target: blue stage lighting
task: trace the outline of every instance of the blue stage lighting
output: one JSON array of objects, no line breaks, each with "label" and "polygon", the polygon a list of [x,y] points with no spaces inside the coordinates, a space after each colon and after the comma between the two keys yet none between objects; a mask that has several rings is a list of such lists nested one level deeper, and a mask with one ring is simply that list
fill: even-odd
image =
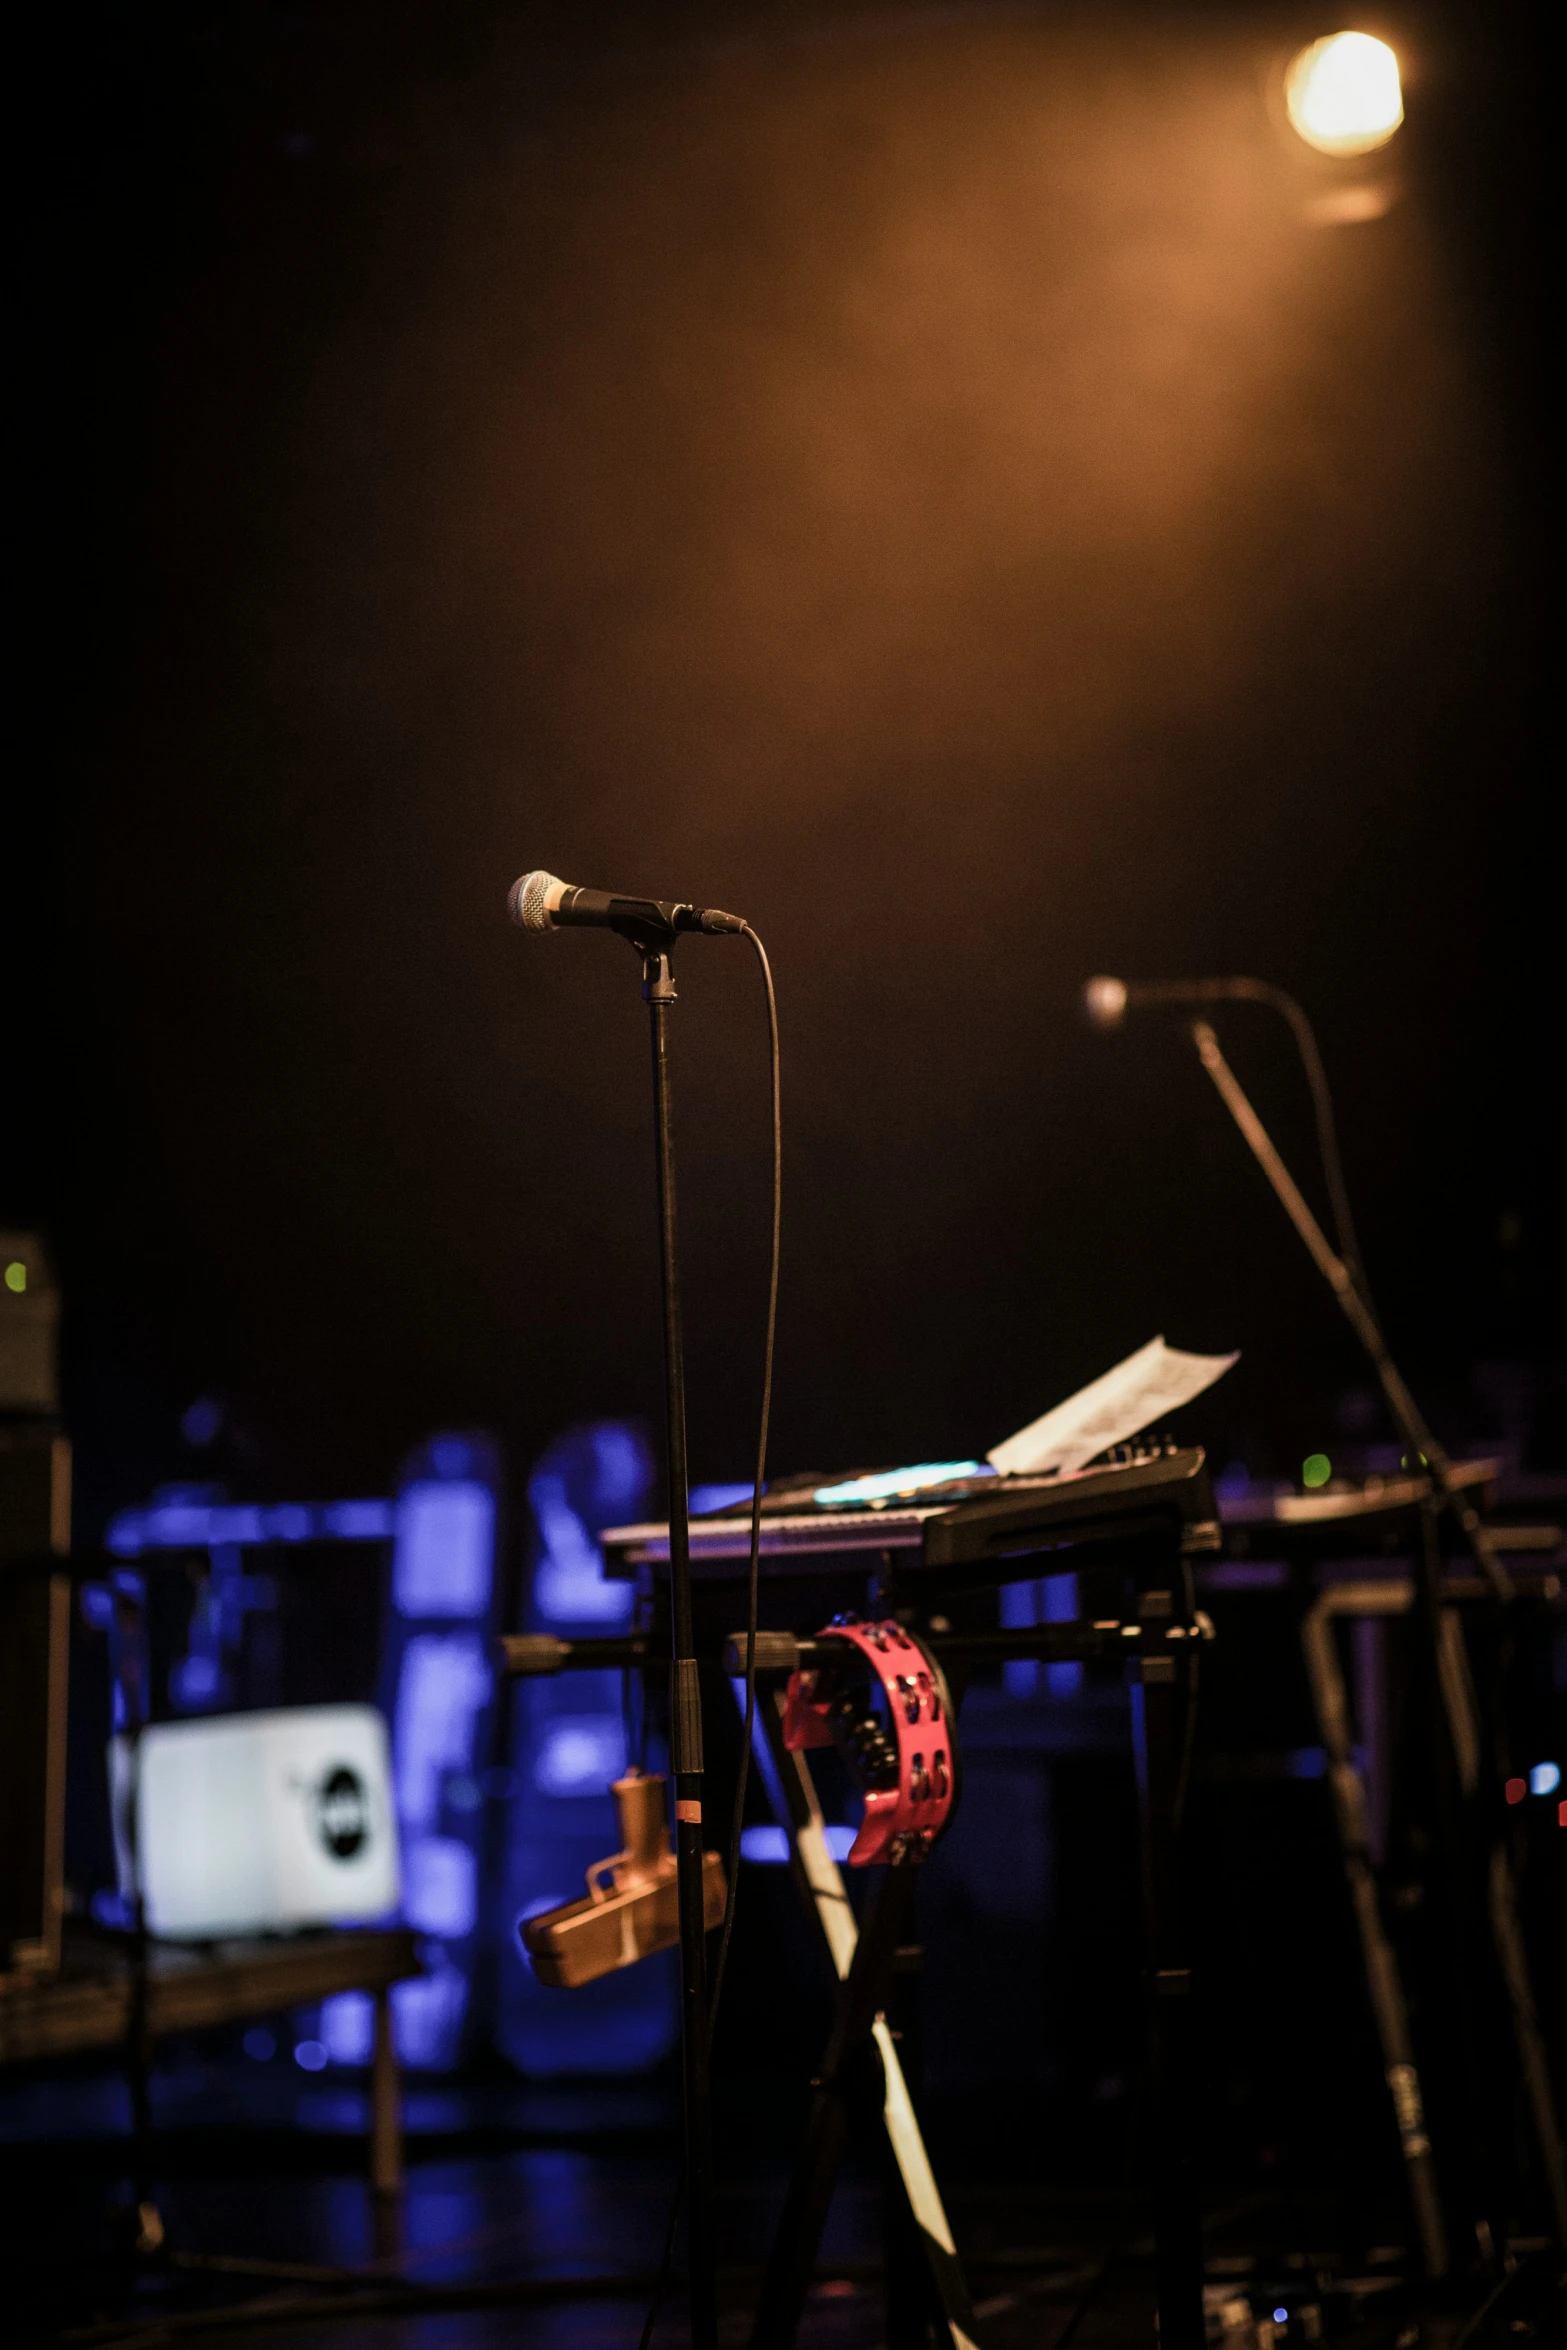
[{"label": "blue stage lighting", "polygon": [[407,1843],[403,1856],[403,1910],[408,1923],[421,1933],[459,1941],[474,1931],[478,1914],[478,1867],[476,1855],[467,1844],[449,1836],[425,1836]]},{"label": "blue stage lighting", "polygon": [[568,1500],[563,1476],[541,1470],[530,1480],[529,1499],[543,1548],[534,1579],[534,1611],[543,1623],[591,1626],[624,1623],[634,1604],[634,1587],[629,1583],[612,1581],[605,1577],[601,1552]]},{"label": "blue stage lighting", "polygon": [[364,1992],[348,1992],[333,1996],[322,2003],[318,2024],[319,2035],[333,2064],[350,2067],[365,2067],[371,2062],[374,2036],[374,2001]]},{"label": "blue stage lighting", "polygon": [[484,1485],[468,1478],[448,1483],[424,1479],[407,1485],[399,1498],[393,1568],[393,1603],[406,1618],[472,1618],[486,1614],[491,1596],[496,1511],[494,1494]]},{"label": "blue stage lighting", "polygon": [[[484,1808],[478,1789],[486,1766],[495,1680],[490,1654],[494,1620],[499,1471],[489,1439],[450,1432],[434,1436],[408,1464],[393,1514],[392,1608],[383,1672],[403,1857],[405,1918],[421,1934],[425,1979],[395,1986],[391,2000],[399,2054],[419,2069],[446,2070],[462,2056],[481,1921],[481,1856]],[[364,2062],[364,2019],[344,2009],[329,2037],[335,2062]]]},{"label": "blue stage lighting", "polygon": [[[639,1690],[631,1684],[629,1751],[623,1676],[618,1671],[580,1672],[561,1682],[524,1682],[515,1690],[511,1763],[518,1792],[509,1809],[502,1908],[508,1930],[498,1989],[500,2047],[530,2078],[630,2072],[657,2062],[676,2043],[679,2027],[675,1953],[669,1952],[569,1993],[547,1987],[532,1976],[515,1935],[515,1922],[579,1895],[588,1865],[617,1850],[621,1833],[610,1786],[634,1756],[656,1770],[665,1766],[661,1750],[638,1754]],[[630,1621],[636,1605],[635,1586],[606,1578],[597,1536],[601,1528],[641,1517],[649,1505],[655,1467],[646,1439],[633,1425],[600,1421],[568,1430],[553,1441],[534,1469],[527,1489],[537,1542],[527,1626],[585,1637]]]},{"label": "blue stage lighting", "polygon": [[689,1510],[692,1515],[705,1515],[752,1500],[754,1488],[750,1481],[741,1483],[708,1483],[691,1486],[689,1493]]},{"label": "blue stage lighting", "polygon": [[[1078,1581],[1074,1573],[1007,1584],[999,1592],[1000,1623],[1005,1629],[1022,1629],[1043,1623],[1074,1620],[1078,1613]],[[1002,1667],[1003,1685],[1009,1695],[1027,1698],[1036,1694],[1042,1682],[1051,1699],[1075,1698],[1083,1687],[1084,1671],[1081,1662],[1069,1660],[1043,1665],[1032,1659],[1010,1659]]]},{"label": "blue stage lighting", "polygon": [[593,1713],[556,1717],[543,1732],[534,1769],[534,1781],[541,1793],[558,1798],[603,1797],[614,1779],[623,1775],[627,1764],[623,1727],[618,1713]]},{"label": "blue stage lighting", "polygon": [[[742,1830],[741,1845],[742,1859],[750,1864],[768,1866],[787,1865],[790,1857],[789,1839],[784,1827],[776,1824],[758,1824]],[[830,1857],[839,1862],[846,1860],[857,1835],[856,1826],[834,1823],[825,1826],[824,1839]]]}]

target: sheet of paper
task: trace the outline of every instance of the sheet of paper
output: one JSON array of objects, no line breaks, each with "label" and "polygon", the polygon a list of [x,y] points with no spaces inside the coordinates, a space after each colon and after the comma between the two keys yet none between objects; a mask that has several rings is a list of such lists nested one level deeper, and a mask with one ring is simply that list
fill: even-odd
[{"label": "sheet of paper", "polygon": [[1066,1472],[1080,1467],[1106,1448],[1124,1441],[1207,1389],[1239,1359],[1237,1352],[1210,1357],[1171,1349],[1157,1336],[1117,1366],[990,1451],[986,1458],[1000,1474],[1038,1473],[1052,1467]]}]

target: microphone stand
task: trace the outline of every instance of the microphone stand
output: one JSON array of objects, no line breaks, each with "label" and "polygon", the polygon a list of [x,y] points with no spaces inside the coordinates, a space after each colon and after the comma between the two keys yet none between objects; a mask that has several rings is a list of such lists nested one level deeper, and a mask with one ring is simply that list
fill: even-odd
[{"label": "microphone stand", "polygon": [[1506,1603],[1514,1597],[1514,1586],[1488,1530],[1452,1472],[1450,1458],[1431,1432],[1391,1357],[1379,1325],[1350,1266],[1331,1247],[1221,1051],[1213,1028],[1201,1019],[1192,1024],[1192,1036],[1204,1066],[1310,1254],[1332,1290],[1373,1365],[1398,1431],[1412,1454],[1411,1468],[1423,1461],[1442,1500],[1454,1516],[1495,1600]]},{"label": "microphone stand", "polygon": [[664,1335],[671,1606],[670,1745],[674,1780],[684,2093],[684,2178],[687,2209],[690,2329],[693,2350],[717,2350],[717,2323],[703,1861],[703,1736],[691,1598],[683,1336],[678,1274],[676,1204],[668,1023],[676,992],[672,971],[673,934],[660,941],[641,928],[630,940],[643,957],[643,994],[649,1008]]},{"label": "microphone stand", "polygon": [[[1453,1471],[1448,1455],[1427,1426],[1391,1355],[1356,1270],[1334,1251],[1227,1061],[1210,1024],[1195,1020],[1190,1031],[1203,1066],[1372,1363],[1414,1469],[1424,1460],[1436,1497],[1452,1513],[1495,1601],[1503,1607],[1514,1598],[1514,1586],[1495,1544]],[[1491,1928],[1556,2237],[1567,2244],[1567,2161],[1558,2124],[1545,2043],[1536,2008],[1518,1912],[1516,1887],[1505,1843],[1496,1831],[1494,1802],[1484,1806],[1490,1844],[1486,1888]],[[1422,1550],[1424,1602],[1463,1800],[1471,1809],[1479,1793],[1481,1738],[1472,1688],[1462,1650],[1444,1639],[1439,1549],[1429,1507]]]}]

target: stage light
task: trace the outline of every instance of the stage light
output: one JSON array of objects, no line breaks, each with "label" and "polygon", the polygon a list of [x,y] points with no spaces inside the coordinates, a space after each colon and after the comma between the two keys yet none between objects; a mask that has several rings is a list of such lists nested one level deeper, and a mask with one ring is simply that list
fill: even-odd
[{"label": "stage light", "polygon": [[1320,1488],[1328,1483],[1332,1474],[1332,1463],[1327,1455],[1316,1453],[1305,1459],[1302,1466],[1302,1483],[1308,1489]]},{"label": "stage light", "polygon": [[1388,44],[1362,33],[1344,31],[1319,40],[1297,54],[1285,79],[1285,105],[1291,125],[1305,142],[1322,153],[1339,157],[1359,156],[1378,148],[1394,135],[1404,117],[1398,59]]},{"label": "stage light", "polygon": [[1523,1777],[1512,1777],[1505,1782],[1504,1791],[1505,1800],[1509,1806],[1515,1806],[1523,1802],[1528,1792],[1528,1783]]},{"label": "stage light", "polygon": [[1561,1784],[1561,1768],[1552,1760],[1535,1765],[1528,1774],[1531,1794],[1543,1797],[1554,1793]]},{"label": "stage light", "polygon": [[13,1260],[6,1265],[4,1278],[6,1285],[13,1293],[24,1294],[27,1286],[27,1267],[21,1260]]}]

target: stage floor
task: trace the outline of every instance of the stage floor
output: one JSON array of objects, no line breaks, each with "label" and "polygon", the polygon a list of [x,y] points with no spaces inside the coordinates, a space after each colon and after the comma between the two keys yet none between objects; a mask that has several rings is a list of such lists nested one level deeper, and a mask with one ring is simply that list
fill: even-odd
[{"label": "stage floor", "polygon": [[[541,2350],[632,2350],[662,2246],[677,2145],[669,2086],[526,2088],[513,2082],[409,2085],[407,2189],[397,2207],[376,2202],[365,2179],[364,2091],[349,2079],[301,2083],[225,2063],[173,2068],[156,2078],[154,2178],[168,2240],[163,2257],[137,2262],[130,2253],[129,2113],[122,2086],[102,2071],[0,2087],[0,2153],[6,2298],[25,2339],[83,2350],[242,2342],[288,2350],[478,2350],[523,2343]],[[1139,2192],[1074,2178],[1071,2146],[1009,2144],[982,2102],[946,2112],[931,2134],[987,2350],[1052,2350],[1080,2309],[1072,2350],[1152,2350],[1154,2289],[1146,2203]],[[1437,2309],[1410,2299],[1393,2247],[1343,2246],[1337,2193],[1269,2185],[1208,2198],[1210,2301],[1288,2307],[1294,2315],[1322,2301],[1318,2272],[1360,2278],[1358,2299],[1322,2307],[1324,2338],[1366,2350],[1417,2338],[1423,2350],[1456,2343],[1480,2296],[1474,2290]],[[748,2096],[732,2083],[721,2130],[722,2341],[745,2344],[783,2188],[793,2122],[774,2086]],[[873,2350],[885,2340],[879,2180],[869,2151],[847,2168],[831,2214],[800,2340],[802,2350]],[[685,2340],[680,2299],[672,2294],[654,2339],[665,2350]],[[1522,2350],[1521,2306],[1510,2306],[1497,2339]]]}]

